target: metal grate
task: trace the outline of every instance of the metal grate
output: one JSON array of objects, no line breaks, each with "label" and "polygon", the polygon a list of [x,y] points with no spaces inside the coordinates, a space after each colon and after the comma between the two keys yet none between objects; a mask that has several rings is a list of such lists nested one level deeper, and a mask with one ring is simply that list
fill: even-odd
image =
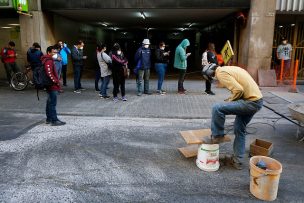
[{"label": "metal grate", "polygon": [[277,0],[276,5],[276,10],[279,11],[288,11],[286,12],[291,11],[293,12],[298,11],[303,11],[304,9],[304,0]]},{"label": "metal grate", "polygon": [[[304,23],[300,23],[295,26],[291,26],[291,24],[279,24],[275,26],[274,37],[273,47],[272,60],[272,68],[274,69],[278,68],[276,66],[277,63],[276,58],[276,51],[281,42],[281,38],[283,37],[287,38],[290,44],[293,45],[293,52],[295,52],[294,57],[294,61],[299,59],[299,65],[298,78],[300,79],[304,78]],[[297,42],[293,42],[295,33],[297,34],[296,41]],[[295,28],[297,26],[298,28],[297,33],[296,33],[295,32]],[[278,75],[278,71],[277,69],[277,73]],[[282,27],[279,26],[284,26]]]}]

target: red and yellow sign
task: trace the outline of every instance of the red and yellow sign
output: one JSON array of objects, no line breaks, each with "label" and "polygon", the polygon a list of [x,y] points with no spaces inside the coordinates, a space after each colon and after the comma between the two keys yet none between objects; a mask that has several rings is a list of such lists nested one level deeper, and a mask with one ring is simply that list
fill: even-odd
[{"label": "red and yellow sign", "polygon": [[227,64],[229,61],[234,55],[234,53],[229,40],[227,40],[227,41],[222,50],[221,49],[221,54],[224,61],[224,64]]}]

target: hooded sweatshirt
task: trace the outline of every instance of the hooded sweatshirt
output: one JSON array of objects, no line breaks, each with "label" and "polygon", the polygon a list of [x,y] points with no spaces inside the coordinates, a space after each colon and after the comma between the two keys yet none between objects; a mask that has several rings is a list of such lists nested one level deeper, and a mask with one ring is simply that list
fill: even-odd
[{"label": "hooded sweatshirt", "polygon": [[54,62],[51,55],[45,55],[41,57],[42,64],[44,65],[44,68],[46,72],[46,75],[52,80],[53,84],[53,85],[47,88],[48,91],[59,91],[60,89],[59,81],[57,73],[55,69]]},{"label": "hooded sweatshirt", "polygon": [[184,71],[187,67],[187,62],[186,47],[190,45],[190,43],[188,39],[184,39],[177,47],[175,53],[174,64],[174,68],[180,69],[184,69]]},{"label": "hooded sweatshirt", "polygon": [[40,66],[41,64],[41,58],[43,55],[43,53],[39,50],[31,47],[27,52],[27,60],[30,64],[32,66]]}]

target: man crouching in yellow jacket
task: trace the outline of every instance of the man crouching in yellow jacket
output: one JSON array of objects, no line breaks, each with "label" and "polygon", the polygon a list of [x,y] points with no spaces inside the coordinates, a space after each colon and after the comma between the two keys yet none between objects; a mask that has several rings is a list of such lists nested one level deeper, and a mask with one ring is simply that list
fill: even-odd
[{"label": "man crouching in yellow jacket", "polygon": [[212,132],[211,137],[207,142],[211,144],[220,143],[224,141],[224,131],[225,115],[236,115],[234,123],[234,130],[235,138],[233,146],[233,155],[231,158],[232,165],[237,169],[242,170],[242,162],[245,152],[245,145],[246,127],[256,112],[257,112],[262,108],[263,102],[263,97],[256,83],[246,70],[236,66],[224,66],[220,67],[215,64],[207,64],[202,71],[204,78],[211,81],[215,77],[226,88],[231,91],[231,96],[222,103],[217,103],[213,105],[212,109],[211,132]]}]

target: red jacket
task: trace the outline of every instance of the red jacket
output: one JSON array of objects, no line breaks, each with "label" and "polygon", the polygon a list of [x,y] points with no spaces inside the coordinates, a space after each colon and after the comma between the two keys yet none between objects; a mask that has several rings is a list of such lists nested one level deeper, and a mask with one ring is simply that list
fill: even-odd
[{"label": "red jacket", "polygon": [[5,56],[3,60],[5,64],[6,63],[14,63],[16,60],[16,54],[15,50],[8,48],[4,48],[3,51],[5,50],[7,52],[3,54]]},{"label": "red jacket", "polygon": [[60,89],[60,85],[57,73],[55,69],[54,62],[51,55],[45,55],[41,57],[42,65],[43,63],[47,76],[53,81],[53,85],[46,89],[49,91],[59,91]]}]

